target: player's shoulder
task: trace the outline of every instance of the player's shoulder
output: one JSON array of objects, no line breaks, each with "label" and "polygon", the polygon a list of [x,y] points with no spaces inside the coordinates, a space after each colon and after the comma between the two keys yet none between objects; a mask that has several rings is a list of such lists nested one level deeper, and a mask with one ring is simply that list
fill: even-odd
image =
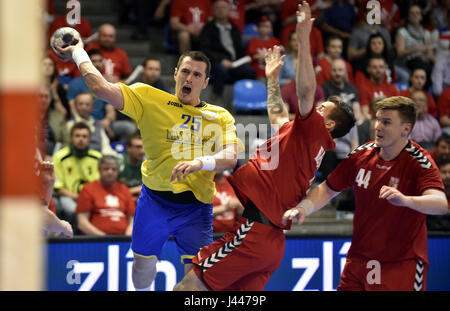
[{"label": "player's shoulder", "polygon": [[216,119],[227,120],[234,120],[234,118],[230,112],[226,109],[223,107],[211,104],[204,102],[204,106],[202,107],[201,112],[204,118],[211,121]]},{"label": "player's shoulder", "polygon": [[358,156],[362,155],[371,151],[375,148],[377,147],[374,141],[370,141],[361,145],[350,152],[347,156],[347,158]]},{"label": "player's shoulder", "polygon": [[72,152],[69,146],[65,146],[54,153],[53,157],[53,161],[56,162],[61,162],[62,160],[67,158],[71,156],[72,154]]},{"label": "player's shoulder", "polygon": [[88,156],[97,160],[101,159],[103,155],[102,154],[102,153],[96,150],[92,149],[88,149]]},{"label": "player's shoulder", "polygon": [[429,169],[436,166],[432,159],[431,155],[424,149],[418,144],[413,141],[410,140],[404,150],[405,154],[408,156],[409,162],[416,166],[416,167],[420,167],[423,169]]}]

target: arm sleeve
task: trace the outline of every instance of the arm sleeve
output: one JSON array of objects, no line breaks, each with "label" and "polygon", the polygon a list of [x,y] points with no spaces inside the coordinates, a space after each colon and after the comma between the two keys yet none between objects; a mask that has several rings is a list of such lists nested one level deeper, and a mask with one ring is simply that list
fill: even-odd
[{"label": "arm sleeve", "polygon": [[77,204],[76,213],[79,213],[90,212],[94,207],[93,197],[92,197],[87,188],[87,184],[80,192],[77,200]]},{"label": "arm sleeve", "polygon": [[445,189],[441,179],[439,171],[436,164],[429,154],[427,154],[428,161],[430,161],[432,165],[428,168],[425,168],[418,164],[416,170],[418,170],[416,180],[417,189],[417,193],[421,194],[426,190],[432,188],[439,189],[443,191]]},{"label": "arm sleeve", "polygon": [[337,167],[328,175],[326,182],[330,189],[336,192],[341,192],[346,189],[352,186],[354,182],[355,178],[355,170],[356,172],[355,163],[355,159],[356,157],[354,153],[353,155],[341,161]]},{"label": "arm sleeve", "polygon": [[142,117],[143,111],[143,103],[142,96],[145,96],[149,88],[153,87],[146,85],[142,83],[136,83],[129,86],[122,83],[116,83],[121,89],[123,95],[124,101],[124,107],[120,112],[126,115],[135,120],[139,123]]}]

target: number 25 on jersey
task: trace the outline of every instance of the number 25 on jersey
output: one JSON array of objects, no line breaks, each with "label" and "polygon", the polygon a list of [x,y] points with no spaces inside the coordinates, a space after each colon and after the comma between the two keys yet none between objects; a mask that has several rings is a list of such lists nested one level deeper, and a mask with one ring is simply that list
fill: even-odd
[{"label": "number 25 on jersey", "polygon": [[365,169],[361,168],[360,169],[356,177],[355,182],[357,183],[358,187],[364,187],[364,189],[367,189],[368,187],[371,176],[371,172],[369,169],[366,174],[366,172]]}]

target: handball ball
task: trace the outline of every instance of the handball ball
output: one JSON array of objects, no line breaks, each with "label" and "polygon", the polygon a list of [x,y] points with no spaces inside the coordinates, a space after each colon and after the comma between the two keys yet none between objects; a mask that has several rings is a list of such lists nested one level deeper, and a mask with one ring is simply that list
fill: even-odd
[{"label": "handball ball", "polygon": [[[62,48],[68,47],[70,45],[76,45],[81,39],[81,37],[77,30],[74,29],[70,27],[64,27],[56,30],[53,34],[50,41],[50,45],[53,50],[58,57],[59,58],[60,58],[56,52],[55,50],[55,46],[58,46]],[[67,61],[68,60],[60,59],[63,61]]]}]

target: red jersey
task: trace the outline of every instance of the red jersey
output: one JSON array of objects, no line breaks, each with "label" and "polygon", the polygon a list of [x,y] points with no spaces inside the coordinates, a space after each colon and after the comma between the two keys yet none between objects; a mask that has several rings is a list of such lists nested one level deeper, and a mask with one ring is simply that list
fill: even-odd
[{"label": "red jersey", "polygon": [[180,22],[186,25],[193,24],[205,24],[211,12],[211,0],[192,0],[188,1],[182,0],[174,0],[171,2],[170,17],[180,17]]},{"label": "red jersey", "polygon": [[305,195],[315,177],[316,171],[319,167],[326,151],[334,149],[335,145],[330,133],[325,126],[323,117],[313,108],[307,116],[301,117],[297,110],[294,121],[285,123],[274,135],[255,151],[253,158],[245,165],[228,177],[244,207],[247,202],[247,198],[251,200],[260,211],[275,225],[284,229],[290,229],[290,223],[283,227],[281,220],[285,211],[297,205]]},{"label": "red jersey", "polygon": [[370,106],[373,99],[378,96],[390,97],[393,96],[398,96],[399,92],[395,85],[391,83],[384,81],[380,84],[375,84],[369,79],[365,79],[358,84],[357,85],[358,89],[360,98],[360,106]]},{"label": "red jersey", "polygon": [[439,117],[446,116],[450,116],[450,87],[447,87],[441,94],[438,99],[437,106],[438,113]]},{"label": "red jersey", "polygon": [[72,25],[68,24],[66,19],[67,17],[67,13],[63,14],[58,17],[50,24],[48,32],[48,39],[50,40],[51,37],[56,30],[63,27],[69,27],[73,28],[79,32],[81,37],[85,39],[91,36],[92,34],[92,29],[91,25],[88,20],[82,17],[80,17],[80,23],[78,24]]},{"label": "red jersey", "polygon": [[90,222],[97,228],[107,234],[112,234],[121,235],[125,234],[126,229],[128,225],[128,216],[134,215],[135,209],[135,204],[128,187],[121,183],[116,182],[112,188],[106,188],[102,186],[100,182],[96,180],[85,185],[81,191],[77,203],[77,213],[90,212]]},{"label": "red jersey", "polygon": [[[438,116],[437,115],[437,110],[436,103],[433,97],[428,91],[424,90],[423,92],[426,94],[427,98],[427,112],[434,117]],[[409,98],[411,94],[409,89],[405,89],[398,94],[401,96],[407,97]]]},{"label": "red jersey", "polygon": [[100,50],[103,57],[103,63],[104,67],[103,69],[105,76],[114,76],[118,80],[124,79],[126,77],[131,74],[132,69],[129,63],[128,56],[126,52],[120,48],[116,46],[112,50],[108,50],[104,49],[99,46],[98,42],[95,42],[89,45],[88,50],[96,49]]},{"label": "red jersey", "polygon": [[49,48],[47,51],[47,55],[55,62],[55,67],[57,71],[59,76],[65,76],[67,75],[73,78],[80,76],[81,74],[77,66],[74,62],[64,62],[59,59],[55,54],[53,50],[54,49]]},{"label": "red jersey", "polygon": [[[236,219],[237,213],[236,209],[234,209],[224,213],[220,215],[215,216],[213,220],[213,233],[225,233],[233,230],[235,225],[237,221]],[[213,202],[213,206],[223,205],[227,203],[229,199],[236,196],[232,186],[229,183],[227,179],[222,183],[215,183],[216,190],[216,194]]]},{"label": "red jersey", "polygon": [[[331,79],[331,64],[328,60],[326,57],[319,59],[315,67],[316,76],[316,80],[318,84],[322,84],[326,81]],[[353,70],[351,64],[347,61],[343,59],[346,65],[348,79],[350,83],[354,84],[353,74]]]},{"label": "red jersey", "polygon": [[347,258],[354,256],[382,262],[397,261],[418,258],[428,263],[426,215],[406,207],[391,205],[387,200],[378,198],[380,190],[383,185],[394,186],[406,196],[419,196],[427,189],[434,188],[444,191],[444,187],[439,172],[435,163],[426,151],[413,141],[409,141],[407,145],[393,161],[383,161],[379,155],[380,148],[372,141],[357,148],[328,176],[327,184],[333,191],[341,191],[353,186],[355,201],[355,206],[352,243]]},{"label": "red jersey", "polygon": [[265,54],[269,48],[271,48],[275,45],[280,45],[280,41],[275,37],[271,36],[268,40],[263,40],[258,37],[251,39],[247,47],[246,54],[252,57],[252,61],[251,64],[255,71],[257,78],[266,78],[265,71],[265,61],[256,59],[253,57],[257,54]]}]

